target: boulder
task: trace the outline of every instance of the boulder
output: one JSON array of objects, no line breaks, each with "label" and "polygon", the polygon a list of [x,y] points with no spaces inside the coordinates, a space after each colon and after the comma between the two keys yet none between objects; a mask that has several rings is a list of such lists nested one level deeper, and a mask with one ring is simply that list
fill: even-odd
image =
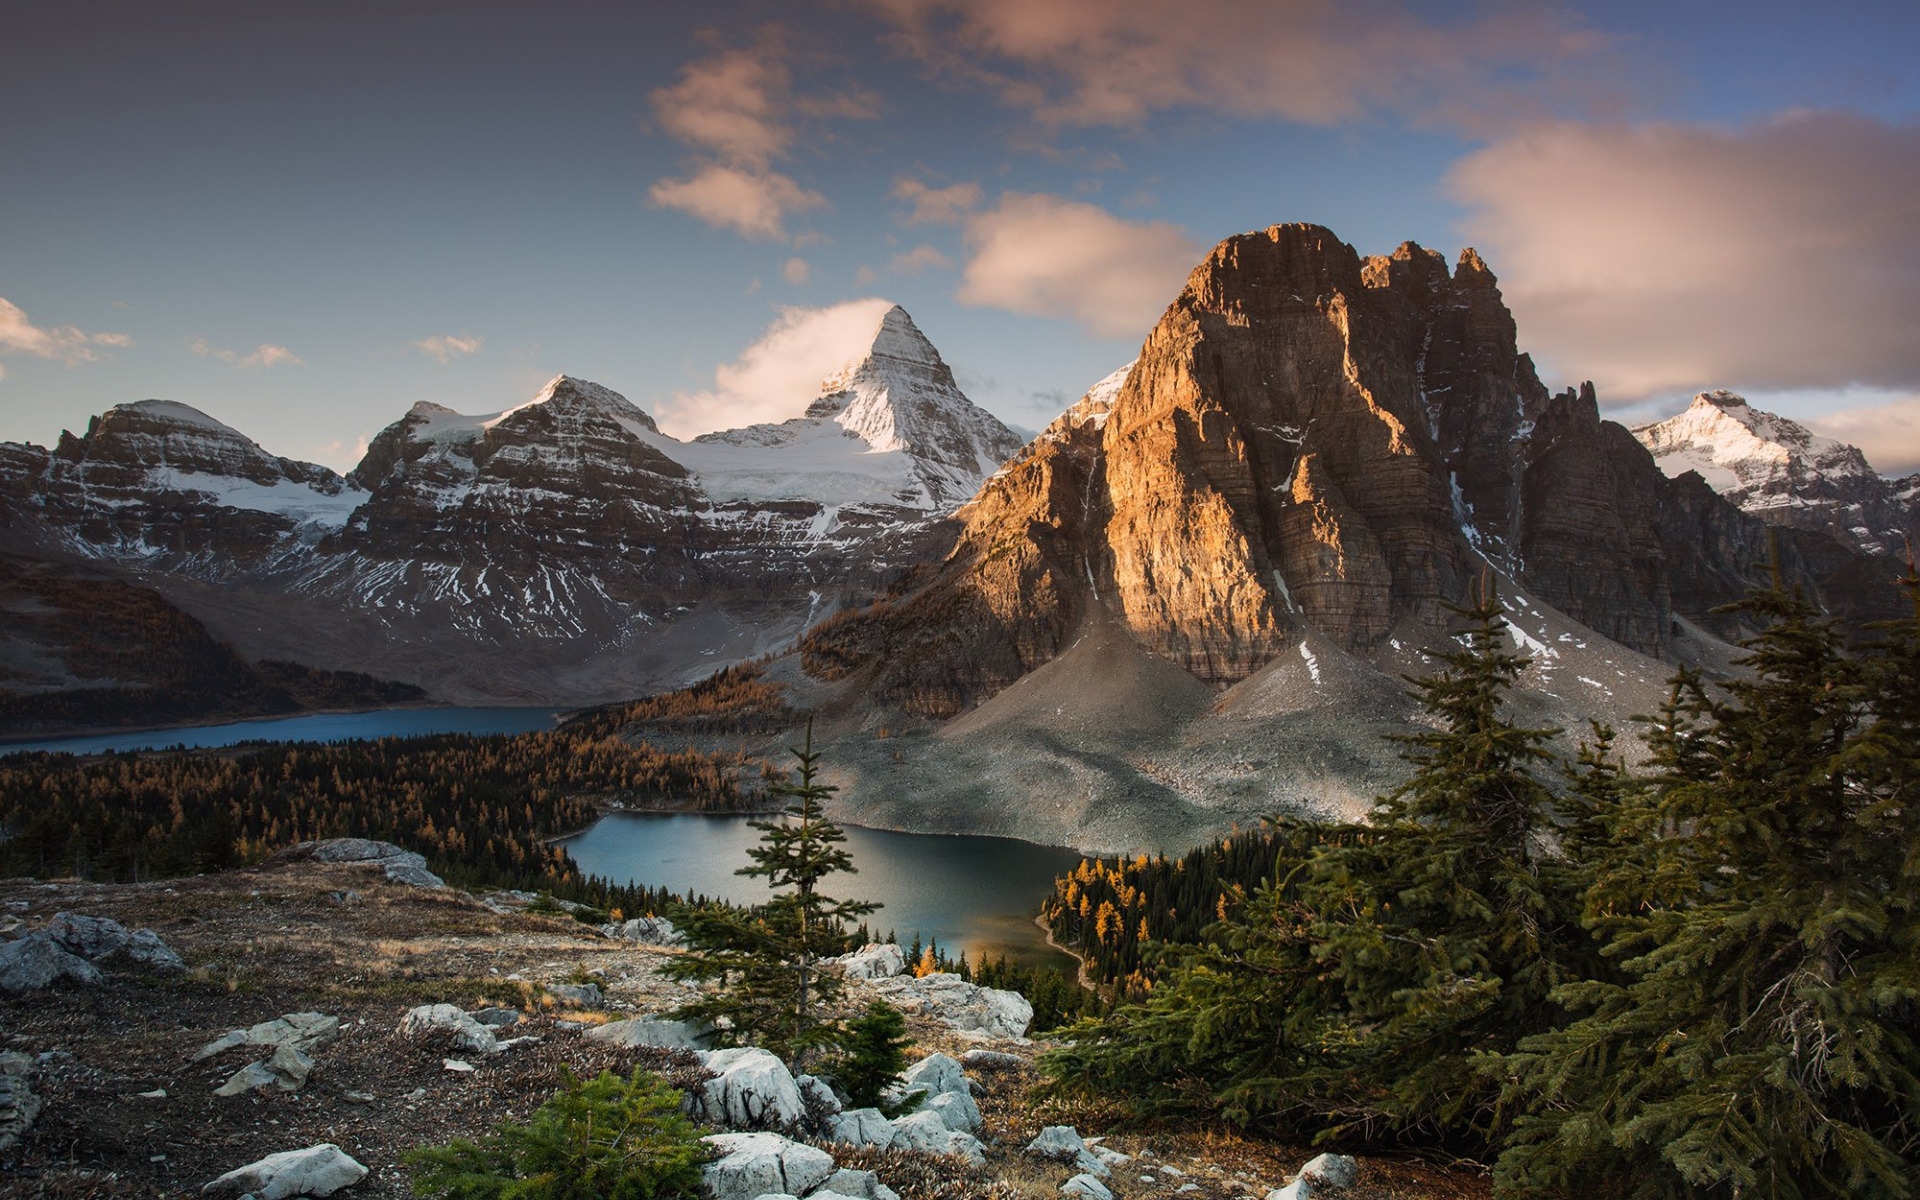
[{"label": "boulder", "polygon": [[904,975],[875,981],[875,990],[902,1011],[922,1015],[941,1022],[958,1031],[983,1033],[995,1037],[1022,1039],[1032,1019],[1032,1004],[1016,992],[974,986],[951,973],[935,973],[919,978]]},{"label": "boulder", "polygon": [[957,1060],[943,1053],[934,1053],[916,1062],[902,1075],[902,1083],[890,1091],[895,1103],[916,1091],[923,1093],[918,1105],[919,1110],[937,1113],[949,1129],[972,1134],[978,1132],[983,1121],[972,1096],[972,1085]]},{"label": "boulder", "polygon": [[802,1074],[795,1079],[809,1116],[824,1117],[838,1114],[842,1109],[842,1102],[827,1083],[810,1074]]},{"label": "boulder", "polygon": [[229,1097],[261,1089],[276,1088],[282,1091],[296,1091],[305,1084],[314,1064],[313,1059],[290,1045],[282,1045],[267,1059],[247,1064],[233,1075],[214,1092],[216,1096]]},{"label": "boulder", "polygon": [[1061,1186],[1059,1190],[1062,1195],[1078,1196],[1085,1197],[1089,1200],[1113,1200],[1112,1192],[1098,1179],[1088,1174],[1082,1173],[1074,1176]]},{"label": "boulder", "polygon": [[899,1200],[897,1193],[879,1181],[877,1175],[871,1171],[844,1168],[837,1171],[812,1195],[815,1200],[829,1194],[861,1200]]},{"label": "boulder", "polygon": [[44,931],[31,934],[0,946],[0,989],[12,994],[22,994],[43,989],[57,982],[91,985],[101,982],[103,976],[99,969],[85,959],[69,952]]},{"label": "boulder", "polygon": [[244,1030],[232,1030],[202,1047],[192,1058],[193,1063],[203,1061],[232,1048],[244,1045],[286,1047],[308,1054],[333,1043],[339,1036],[339,1017],[315,1012],[290,1013]]},{"label": "boulder", "polygon": [[703,1181],[714,1200],[753,1200],[770,1192],[801,1196],[823,1184],[835,1171],[834,1161],[828,1153],[769,1132],[712,1134],[701,1140],[716,1150],[718,1157],[703,1167]]},{"label": "boulder", "polygon": [[610,1022],[589,1028],[584,1035],[587,1039],[621,1047],[655,1047],[675,1049],[702,1050],[704,1041],[703,1031],[691,1023],[647,1017],[640,1017]]},{"label": "boulder", "polygon": [[417,1037],[442,1031],[451,1032],[453,1046],[458,1049],[484,1055],[498,1053],[501,1047],[492,1030],[476,1021],[455,1005],[442,1003],[415,1007],[403,1016],[397,1030],[402,1036]]},{"label": "boulder", "polygon": [[901,947],[893,943],[876,943],[867,945],[849,954],[830,961],[839,965],[846,978],[871,980],[892,978],[902,975],[905,970],[905,955]]},{"label": "boulder", "polygon": [[135,964],[151,970],[166,971],[183,971],[187,969],[184,960],[151,929],[138,929],[131,934],[127,944],[120,950],[120,955]]},{"label": "boulder", "polygon": [[619,924],[613,924],[602,927],[602,931],[611,937],[627,940],[642,944],[672,947],[684,946],[687,940],[667,918],[655,916],[631,919]]},{"label": "boulder", "polygon": [[[1026,1148],[1026,1154],[1072,1165],[1079,1172],[1103,1179],[1110,1175],[1110,1167],[1104,1156],[1107,1152],[1100,1151],[1084,1141],[1073,1126],[1047,1126]],[[1116,1156],[1124,1160],[1125,1156]]]},{"label": "boulder", "polygon": [[546,990],[551,995],[564,1004],[576,1007],[599,1007],[605,999],[602,990],[596,983],[562,984],[549,985]]},{"label": "boulder", "polygon": [[805,1118],[805,1107],[796,1082],[786,1065],[770,1051],[754,1047],[738,1047],[705,1052],[700,1057],[703,1065],[714,1074],[691,1099],[695,1115],[730,1129],[792,1129]]},{"label": "boulder", "polygon": [[842,1112],[829,1117],[826,1123],[828,1140],[854,1146],[870,1146],[884,1148],[891,1144],[894,1136],[893,1125],[877,1108],[862,1108]]},{"label": "boulder", "polygon": [[329,1142],[306,1148],[277,1153],[225,1174],[204,1186],[201,1193],[211,1196],[251,1195],[258,1200],[283,1200],[288,1197],[303,1196],[323,1198],[357,1183],[367,1175],[367,1168]]},{"label": "boulder", "polygon": [[55,914],[46,927],[46,933],[68,952],[91,961],[102,959],[126,946],[132,935],[123,925],[108,918],[94,917],[63,911]]},{"label": "boulder", "polygon": [[469,1011],[468,1015],[480,1024],[492,1029],[510,1028],[520,1023],[523,1015],[517,1010],[500,1007],[488,1007]]},{"label": "boulder", "polygon": [[984,1147],[972,1134],[950,1128],[939,1113],[923,1110],[892,1121],[893,1137],[888,1146],[895,1149],[907,1149],[962,1158],[976,1166],[984,1162]]},{"label": "boulder", "polygon": [[1269,1192],[1265,1200],[1309,1200],[1313,1197],[1329,1196],[1352,1187],[1358,1180],[1358,1163],[1353,1157],[1336,1154],[1321,1154],[1304,1165],[1295,1179],[1284,1187]]},{"label": "boulder", "polygon": [[363,864],[381,869],[388,881],[407,886],[430,888],[445,888],[444,880],[427,869],[424,856],[390,843],[361,838],[336,838],[297,844],[277,852],[268,859],[269,864],[304,861],[327,863]]},{"label": "boulder", "polygon": [[1017,1070],[1026,1066],[1026,1060],[1019,1055],[980,1048],[972,1048],[960,1055],[959,1061],[964,1068],[972,1070],[996,1071]]}]

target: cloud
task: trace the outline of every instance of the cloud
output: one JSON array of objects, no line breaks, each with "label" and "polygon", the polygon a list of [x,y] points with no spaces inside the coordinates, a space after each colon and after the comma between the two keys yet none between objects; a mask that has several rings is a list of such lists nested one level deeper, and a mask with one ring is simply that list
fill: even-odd
[{"label": "cloud", "polygon": [[195,355],[210,356],[238,369],[265,369],[283,365],[301,365],[303,361],[286,347],[277,344],[261,343],[254,351],[244,354],[237,351],[212,347],[205,339],[196,337],[188,340],[188,347]]},{"label": "cloud", "polygon": [[484,345],[484,338],[449,335],[436,335],[414,341],[411,345],[425,355],[434,359],[443,365],[450,363],[454,358],[476,354]]},{"label": "cloud", "polygon": [[945,254],[931,245],[920,245],[894,256],[889,265],[891,271],[903,274],[915,274],[927,269],[951,267],[953,261]]},{"label": "cloud", "polygon": [[806,284],[810,277],[810,266],[806,259],[795,257],[787,260],[782,269],[783,277],[788,284],[798,286]]},{"label": "cloud", "polygon": [[826,377],[866,353],[892,301],[872,297],[821,308],[785,307],[761,337],[735,360],[717,368],[712,389],[676,395],[658,404],[655,416],[663,430],[682,438],[713,430],[788,419],[802,415]]},{"label": "cloud", "polygon": [[1204,251],[1182,228],[1166,222],[1129,222],[1093,205],[1048,195],[1004,193],[995,208],[970,217],[964,233],[971,252],[957,296],[963,303],[1031,315],[1069,317],[1096,335],[1143,336],[1174,296]]},{"label": "cloud", "polygon": [[688,162],[691,175],[659,180],[648,191],[653,205],[683,211],[713,226],[759,240],[786,240],[785,221],[791,214],[825,206],[825,198],[775,168],[775,163],[788,157],[801,132],[799,121],[873,119],[879,108],[872,94],[860,89],[802,94],[796,91],[789,61],[792,56],[779,30],[770,28],[749,48],[731,49],[687,65],[676,84],[654,90],[649,97],[660,128],[698,153]]},{"label": "cloud", "polygon": [[1920,387],[1920,339],[1913,336],[1913,315],[1920,310],[1920,126],[1892,125],[1862,116],[1806,111],[1736,130],[1668,123],[1613,127],[1553,121],[1507,137],[1467,157],[1451,171],[1449,189],[1471,212],[1461,225],[1500,274],[1525,344],[1567,377],[1593,378],[1611,403],[1722,386],[1746,391],[1867,386],[1901,389]]},{"label": "cloud", "polygon": [[1920,395],[1907,394],[1877,403],[1848,408],[1820,415],[1800,418],[1801,422],[1816,433],[1860,447],[1876,470],[1895,476],[1920,472]]},{"label": "cloud", "polygon": [[4,298],[0,298],[0,354],[19,353],[36,357],[61,361],[69,365],[98,360],[97,347],[120,349],[131,347],[134,343],[128,335],[117,333],[88,333],[74,326],[42,327],[33,324],[24,310]]},{"label": "cloud", "polygon": [[1488,5],[1452,20],[1432,20],[1402,0],[924,0],[865,0],[865,5],[895,27],[894,45],[945,76],[993,91],[1005,105],[1027,111],[1045,128],[1139,125],[1158,111],[1190,109],[1333,126],[1387,113],[1468,125],[1577,101],[1621,66],[1610,58],[1615,45],[1557,6]]},{"label": "cloud", "polygon": [[890,193],[891,198],[906,200],[913,208],[903,222],[910,225],[934,223],[958,223],[980,203],[982,192],[978,183],[966,182],[937,189],[917,179],[904,177],[896,181]]},{"label": "cloud", "polygon": [[775,172],[755,172],[709,163],[689,179],[663,179],[651,187],[649,197],[656,206],[681,210],[717,228],[726,228],[756,240],[785,240],[784,220],[790,213],[824,206],[825,197],[800,187],[792,178]]}]

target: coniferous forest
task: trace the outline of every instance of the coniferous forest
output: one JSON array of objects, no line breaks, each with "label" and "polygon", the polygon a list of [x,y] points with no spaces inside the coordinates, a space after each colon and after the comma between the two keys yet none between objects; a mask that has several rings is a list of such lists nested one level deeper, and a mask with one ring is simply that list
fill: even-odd
[{"label": "coniferous forest", "polygon": [[1746,642],[1745,675],[1713,686],[1683,669],[1660,712],[1644,717],[1645,764],[1627,768],[1612,730],[1596,726],[1570,763],[1546,748],[1553,731],[1517,726],[1502,713],[1502,695],[1528,660],[1509,651],[1498,601],[1488,594],[1469,611],[1443,671],[1413,683],[1436,728],[1404,739],[1414,775],[1361,826],[1290,820],[1175,861],[1086,862],[1060,882],[1046,909],[1051,926],[1124,1001],[1104,1018],[1080,1022],[1042,1063],[1056,1091],[1127,1097],[1142,1113],[1197,1112],[1265,1132],[1350,1146],[1421,1148],[1493,1162],[1498,1191],[1511,1196],[1912,1196],[1920,1170],[1920,579],[1908,576],[1915,616],[1880,627],[1872,644],[1851,647],[1806,601],[1775,586],[1741,606],[1764,631]]},{"label": "coniferous forest", "polygon": [[589,825],[604,802],[690,804],[700,811],[743,811],[761,806],[761,791],[773,777],[759,760],[716,757],[693,751],[669,751],[564,730],[509,736],[446,735],[322,745],[278,744],[213,753],[110,754],[92,759],[30,753],[0,759],[0,875],[66,875],[121,881],[175,875],[256,861],[274,849],[308,839],[354,835],[392,841],[423,852],[438,871],[457,884],[538,887],[574,895],[584,882],[563,849],[548,840]]}]

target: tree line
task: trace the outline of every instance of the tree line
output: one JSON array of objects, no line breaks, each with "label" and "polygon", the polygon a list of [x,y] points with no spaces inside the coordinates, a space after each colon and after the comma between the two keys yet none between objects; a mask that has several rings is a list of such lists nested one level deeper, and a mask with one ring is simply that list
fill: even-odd
[{"label": "tree line", "polygon": [[758,759],[667,750],[562,731],[513,735],[443,735],[330,744],[273,744],[218,753],[109,754],[86,760],[63,754],[16,754],[0,761],[0,874],[130,880],[202,872],[257,861],[278,847],[318,838],[356,836],[392,841],[425,854],[435,870],[457,884],[537,888],[632,906],[646,901],[600,880],[591,888],[554,837],[587,827],[605,802],[690,804],[701,812],[755,809],[777,772]]},{"label": "tree line", "polygon": [[1682,669],[1660,711],[1642,719],[1648,760],[1629,769],[1612,730],[1597,724],[1571,762],[1547,749],[1554,730],[1523,727],[1507,717],[1502,698],[1529,660],[1513,651],[1491,589],[1472,606],[1440,673],[1412,681],[1434,728],[1402,738],[1414,774],[1361,825],[1291,820],[1273,826],[1264,880],[1216,879],[1214,919],[1192,942],[1165,942],[1141,956],[1136,915],[1159,887],[1170,904],[1206,899],[1163,864],[1085,864],[1055,892],[1054,917],[1095,947],[1106,976],[1133,991],[1109,1016],[1076,1024],[1042,1064],[1056,1090],[1127,1098],[1144,1112],[1195,1111],[1282,1136],[1357,1146],[1417,1147],[1492,1161],[1497,1193],[1507,1196],[1711,1197],[1911,1197],[1920,1191],[1920,576],[1907,573],[1913,616],[1880,626],[1875,643],[1851,648],[1812,605],[1777,584],[1739,606],[1763,631],[1745,642],[1744,675],[1716,686]]}]

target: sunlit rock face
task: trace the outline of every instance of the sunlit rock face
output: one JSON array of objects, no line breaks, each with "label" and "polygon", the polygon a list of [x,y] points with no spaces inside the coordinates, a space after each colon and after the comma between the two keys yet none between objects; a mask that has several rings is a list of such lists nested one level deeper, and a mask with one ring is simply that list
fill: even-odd
[{"label": "sunlit rock face", "polygon": [[[1096,604],[1144,646],[1210,683],[1232,684],[1294,649],[1308,629],[1363,657],[1403,632],[1418,643],[1433,638],[1480,579],[1500,575],[1609,638],[1650,654],[1666,649],[1677,610],[1698,617],[1741,594],[1762,528],[1730,507],[1704,505],[1667,479],[1627,429],[1601,419],[1591,386],[1552,395],[1539,381],[1489,267],[1470,249],[1453,266],[1413,242],[1366,260],[1318,225],[1282,225],[1224,240],[1194,271],[1143,344],[1137,361],[1096,388],[988,482],[958,516],[966,524],[948,561],[884,608],[843,617],[806,640],[809,666],[831,676],[872,669],[881,693],[931,716],[956,712],[1056,655]],[[1677,591],[1670,561],[1686,558]],[[1803,569],[1789,546],[1788,570]]]}]

